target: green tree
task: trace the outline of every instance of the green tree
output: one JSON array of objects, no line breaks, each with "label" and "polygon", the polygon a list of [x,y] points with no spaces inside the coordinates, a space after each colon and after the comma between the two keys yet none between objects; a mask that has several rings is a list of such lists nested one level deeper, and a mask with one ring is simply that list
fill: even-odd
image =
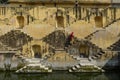
[{"label": "green tree", "polygon": [[0,4],[6,4],[8,0],[0,0]]}]

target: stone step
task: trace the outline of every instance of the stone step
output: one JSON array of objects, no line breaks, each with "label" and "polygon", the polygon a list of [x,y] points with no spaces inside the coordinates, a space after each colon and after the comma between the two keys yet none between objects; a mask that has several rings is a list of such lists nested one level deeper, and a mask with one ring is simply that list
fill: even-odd
[{"label": "stone step", "polygon": [[46,55],[42,58],[45,60],[49,58],[55,54],[56,53],[50,53]]},{"label": "stone step", "polygon": [[93,56],[95,56],[95,57],[99,58],[101,56],[97,54]]},{"label": "stone step", "polygon": [[94,56],[90,57],[93,59],[97,59],[98,58]]},{"label": "stone step", "polygon": [[[10,47],[9,43],[4,40],[4,38],[7,38],[5,37],[9,38],[13,39],[11,38],[17,38],[15,40],[16,42],[19,37],[20,39],[19,34],[20,32],[21,36],[24,36],[24,38],[28,38],[28,41],[32,39],[33,38],[29,35],[23,32],[21,32],[20,28],[19,30],[15,29],[13,30],[12,30],[1,36],[1,42],[7,47],[12,49],[13,48],[15,47],[13,46]],[[2,39],[3,39],[3,40],[2,41]]]},{"label": "stone step", "polygon": [[31,59],[24,58],[25,61],[29,63],[39,63],[40,61],[40,59],[33,59],[35,58]]},{"label": "stone step", "polygon": [[[104,72],[104,70],[97,66],[89,62],[89,63],[79,63],[80,64],[74,65],[73,67],[69,69],[69,72]],[[90,68],[88,69],[88,68]],[[91,71],[91,70],[93,70]],[[89,69],[90,69],[90,70]]]},{"label": "stone step", "polygon": [[[34,64],[36,63],[32,64],[29,64],[20,69],[15,72],[18,73],[27,73],[31,72],[29,73],[34,72],[34,73],[37,72],[52,72],[52,68],[51,70],[50,68],[45,66],[46,65],[42,65],[41,63]],[[32,69],[28,68],[31,67],[32,67]],[[37,68],[37,69],[36,70],[36,68]]]},{"label": "stone step", "polygon": [[101,51],[100,52],[90,58],[95,59],[99,58],[104,54],[106,53],[102,51]]},{"label": "stone step", "polygon": [[104,53],[98,53],[98,55],[102,55]]},{"label": "stone step", "polygon": [[74,66],[77,68],[80,68],[80,64],[78,64]]}]

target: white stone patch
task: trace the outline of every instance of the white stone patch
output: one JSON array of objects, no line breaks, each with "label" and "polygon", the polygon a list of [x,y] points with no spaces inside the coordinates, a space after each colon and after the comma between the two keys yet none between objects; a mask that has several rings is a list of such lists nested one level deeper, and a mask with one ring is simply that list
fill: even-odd
[{"label": "white stone patch", "polygon": [[80,65],[76,65],[77,68],[80,68]]}]

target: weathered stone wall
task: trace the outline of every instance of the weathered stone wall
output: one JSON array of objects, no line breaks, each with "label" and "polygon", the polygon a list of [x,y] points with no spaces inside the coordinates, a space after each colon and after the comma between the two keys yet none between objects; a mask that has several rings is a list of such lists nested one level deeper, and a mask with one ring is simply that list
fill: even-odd
[{"label": "weathered stone wall", "polygon": [[18,57],[14,55],[9,54],[11,53],[5,54],[7,53],[1,53],[0,58],[0,70],[17,70],[17,68],[18,68],[20,63],[24,63],[20,61],[22,60],[20,59],[18,59]]},{"label": "weathered stone wall", "polygon": [[[119,38],[118,34],[120,33],[119,25],[120,15],[119,17],[120,11],[118,10],[120,10],[119,6],[113,7],[109,5],[103,5],[103,4],[98,7],[98,6],[89,5],[89,6],[83,4],[81,5],[69,4],[65,5],[61,4],[57,4],[57,5],[53,3],[49,4],[31,5],[33,4],[24,4],[18,3],[20,4],[9,4],[6,6],[1,5],[0,8],[0,35],[3,35],[0,37],[1,42],[8,46],[17,47],[21,47],[22,45],[22,55],[28,57],[35,57],[35,53],[38,52],[43,57],[50,52],[53,52],[50,49],[51,46],[55,48],[62,48],[66,47],[64,46],[66,39],[66,34],[63,32],[66,32],[69,34],[74,31],[74,36],[78,39],[86,39],[91,41],[92,43],[81,41],[75,41],[71,47],[68,51],[77,55],[80,55],[80,53],[85,53],[87,56],[96,54],[100,49],[106,50],[106,49],[114,43],[119,40]],[[113,63],[117,64],[118,59],[116,58],[112,60],[108,59],[112,59],[111,55],[115,56],[110,52],[105,53],[107,54],[102,55],[102,57],[98,60],[101,60],[101,65],[106,63],[107,61],[109,66]],[[28,35],[24,36],[23,34],[18,35],[14,35],[14,32],[11,32],[12,29],[19,29]],[[40,46],[39,50],[37,51],[36,52],[33,48],[34,44]],[[27,41],[25,40],[30,38],[29,37],[33,38],[33,41]],[[19,42],[18,41],[20,40],[23,42],[21,46]],[[76,52],[72,52],[72,49],[76,49]],[[6,35],[5,32],[10,32]],[[99,64],[99,61],[95,62]],[[22,36],[22,39],[19,37]],[[61,31],[57,31],[57,30],[61,30]],[[61,56],[63,55],[59,55],[57,56]],[[101,29],[105,28],[104,29],[104,30]],[[4,30],[7,29],[7,31]],[[43,41],[41,40],[44,39]]]},{"label": "weathered stone wall", "polygon": [[36,45],[40,46],[39,52],[41,53],[41,57],[43,57],[47,54],[49,54],[49,50],[48,52],[49,48],[49,44],[46,43],[40,40],[34,40],[32,41],[27,44],[23,46],[22,55],[26,57],[34,58],[35,57],[35,53],[33,49],[33,46]]}]

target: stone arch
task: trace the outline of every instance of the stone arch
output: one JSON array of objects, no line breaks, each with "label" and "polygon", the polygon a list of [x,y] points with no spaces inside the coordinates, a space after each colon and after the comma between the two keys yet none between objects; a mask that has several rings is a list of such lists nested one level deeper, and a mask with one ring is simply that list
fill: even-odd
[{"label": "stone arch", "polygon": [[95,19],[95,26],[99,28],[102,28],[103,26],[103,17],[101,16],[96,16]]},{"label": "stone arch", "polygon": [[17,21],[18,23],[20,28],[23,28],[24,26],[24,24],[25,20],[23,16],[17,16]]},{"label": "stone arch", "polygon": [[88,57],[89,55],[89,46],[87,45],[83,44],[79,46],[79,51],[80,57]]},{"label": "stone arch", "polygon": [[41,58],[42,57],[41,50],[41,46],[39,45],[34,45],[33,44],[32,49],[34,53],[34,57],[37,58]]},{"label": "stone arch", "polygon": [[56,16],[57,26],[58,27],[64,27],[64,17],[62,16]]}]

